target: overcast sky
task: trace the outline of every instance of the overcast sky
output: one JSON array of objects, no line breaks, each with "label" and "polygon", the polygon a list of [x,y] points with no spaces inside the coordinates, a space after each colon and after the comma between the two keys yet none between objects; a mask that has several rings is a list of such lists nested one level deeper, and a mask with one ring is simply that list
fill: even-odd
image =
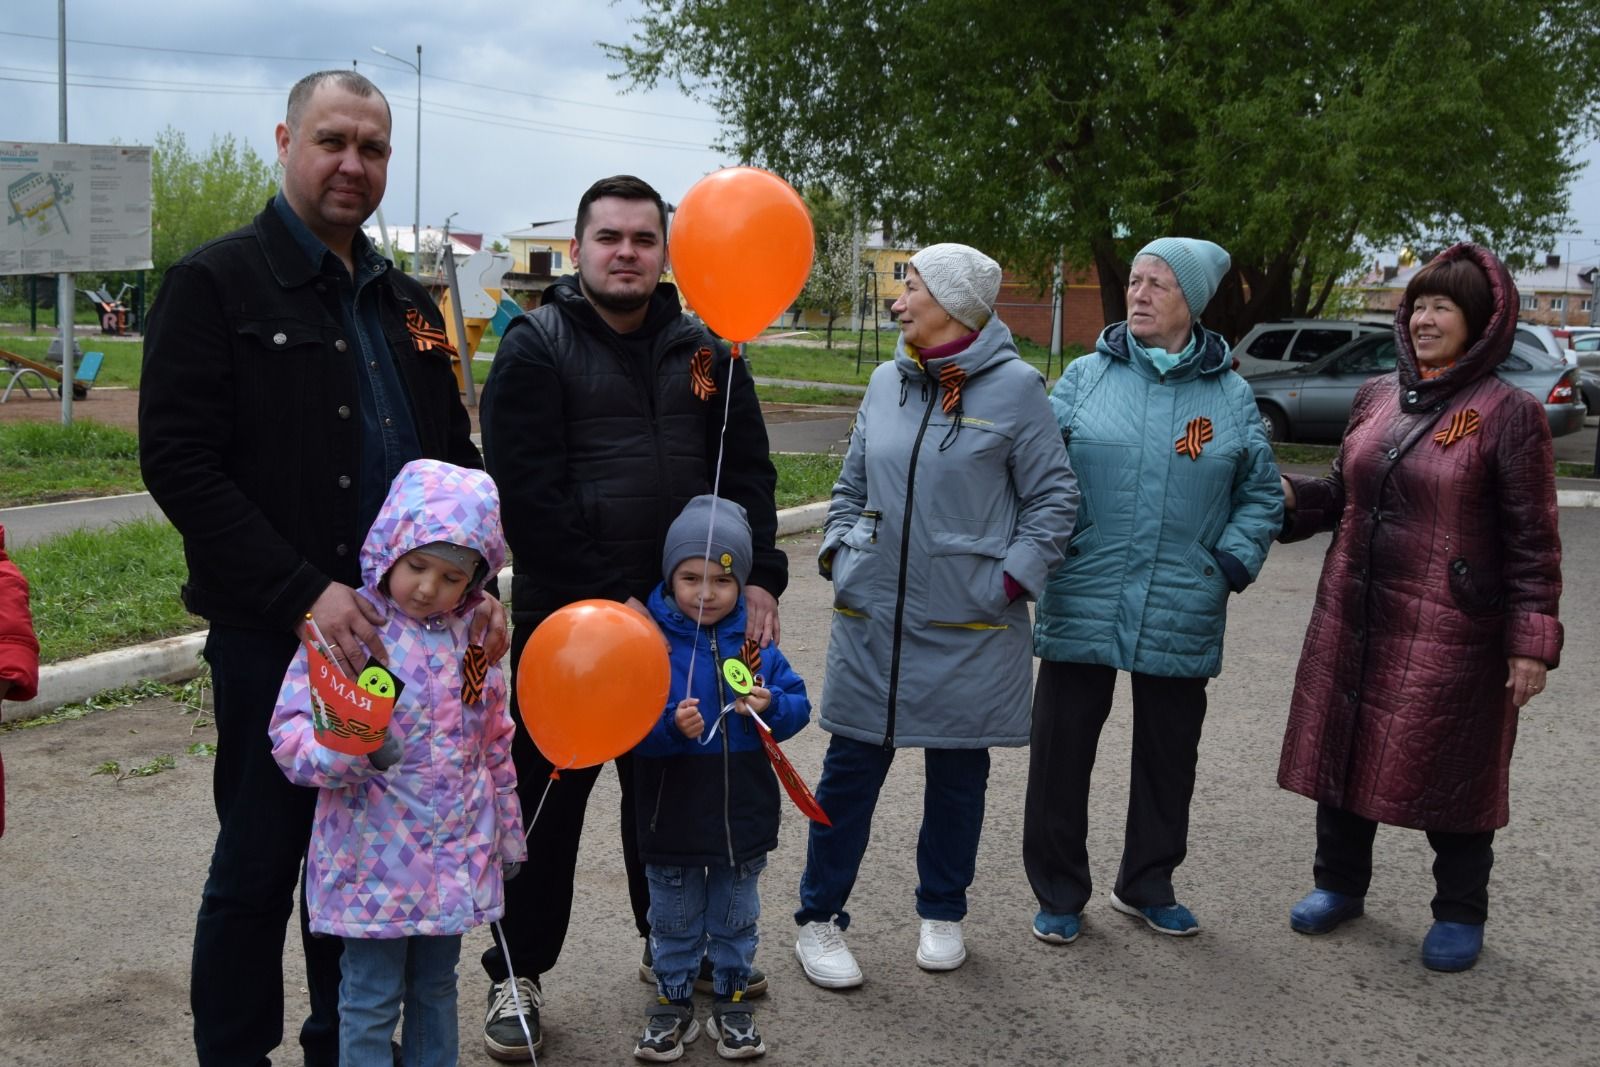
[{"label": "overcast sky", "polygon": [[[417,78],[412,69],[372,53],[374,44],[414,62],[419,41],[423,47],[421,220],[439,226],[453,212],[452,228],[496,235],[539,221],[572,217],[578,196],[597,176],[635,172],[675,202],[703,174],[736,161],[709,149],[718,129],[710,111],[669,88],[626,94],[596,42],[623,42],[639,6],[634,0],[545,0],[521,4],[472,0],[332,4],[305,0],[160,0],[67,0],[69,140],[82,143],[147,143],[168,124],[185,133],[192,147],[203,148],[217,133],[233,133],[270,161],[275,158],[272,134],[290,85],[305,72],[359,61],[359,69],[383,88],[394,110],[394,149],[383,213],[390,226],[410,227],[413,213]],[[0,0],[0,141],[57,140],[57,0]],[[1600,259],[1600,166],[1592,164],[1574,180],[1570,261],[1581,266]],[[1592,162],[1600,152],[1588,145],[1581,154]],[[1553,251],[1568,256],[1566,237]]]}]

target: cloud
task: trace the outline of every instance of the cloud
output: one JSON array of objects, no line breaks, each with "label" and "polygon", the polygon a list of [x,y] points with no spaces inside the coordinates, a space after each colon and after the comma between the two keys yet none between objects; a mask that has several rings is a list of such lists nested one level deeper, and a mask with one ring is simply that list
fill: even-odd
[{"label": "cloud", "polygon": [[[395,149],[383,211],[388,224],[409,226],[413,215],[417,79],[413,69],[370,51],[375,44],[410,62],[423,45],[421,220],[437,226],[454,211],[453,227],[496,235],[540,219],[570,217],[583,190],[598,176],[635,172],[675,201],[703,174],[734,161],[708,148],[719,133],[711,110],[670,89],[627,94],[596,41],[624,42],[638,4],[546,0],[536,5],[506,5],[475,0],[339,5],[283,0],[270,5],[234,0],[133,5],[105,0],[77,0],[68,7],[69,139],[83,143],[148,143],[168,124],[184,132],[192,145],[205,145],[217,134],[232,133],[269,160],[275,156],[272,135],[290,85],[306,72],[352,62],[383,89],[393,107]],[[32,5],[1,20],[0,110],[9,120],[0,135],[9,140],[55,140],[58,134],[55,5]]]}]

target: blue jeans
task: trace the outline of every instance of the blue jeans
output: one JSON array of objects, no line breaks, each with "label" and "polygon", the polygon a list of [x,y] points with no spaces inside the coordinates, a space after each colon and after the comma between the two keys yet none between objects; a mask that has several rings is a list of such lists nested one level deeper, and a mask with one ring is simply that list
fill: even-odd
[{"label": "blue jeans", "polygon": [[344,939],[340,993],[340,1067],[393,1067],[391,1041],[404,1004],[404,1027],[401,1045],[405,1067],[453,1067],[458,1061],[457,970],[461,944],[461,936],[414,936],[388,939]]},{"label": "blue jeans", "polygon": [[[830,742],[815,797],[833,824],[810,823],[806,866],[800,884],[801,908],[794,914],[797,925],[834,920],[841,929],[848,928],[850,917],[844,908],[854,884],[870,837],[871,821],[881,789],[896,751],[834,734]],[[988,749],[925,749],[925,789],[922,822],[917,845],[919,884],[916,891],[916,912],[922,919],[960,921],[967,912],[966,890],[974,879],[977,849],[982,825],[990,760]]]},{"label": "blue jeans", "polygon": [[734,867],[723,865],[709,867],[645,864],[645,873],[649,889],[652,963],[660,996],[672,1001],[690,1000],[703,956],[712,962],[714,993],[721,1000],[746,989],[759,937],[757,926],[760,910],[758,888],[759,874],[768,864],[765,854]]}]

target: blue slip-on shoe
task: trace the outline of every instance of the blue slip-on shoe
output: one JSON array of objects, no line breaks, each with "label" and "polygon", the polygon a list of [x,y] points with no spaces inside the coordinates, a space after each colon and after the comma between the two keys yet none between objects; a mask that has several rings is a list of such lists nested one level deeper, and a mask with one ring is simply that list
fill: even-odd
[{"label": "blue slip-on shoe", "polygon": [[1421,952],[1423,964],[1430,970],[1445,972],[1457,972],[1471,968],[1478,960],[1483,944],[1484,925],[1442,921],[1435,921],[1423,942]]},{"label": "blue slip-on shoe", "polygon": [[1081,913],[1057,914],[1041,910],[1035,916],[1032,926],[1032,933],[1038,939],[1047,943],[1059,945],[1069,944],[1077,939],[1081,931]]},{"label": "blue slip-on shoe", "polygon": [[1329,933],[1345,921],[1364,915],[1364,898],[1318,888],[1314,889],[1292,907],[1290,913],[1290,926],[1294,931],[1309,935],[1319,935]]},{"label": "blue slip-on shoe", "polygon": [[1192,913],[1185,906],[1175,903],[1167,905],[1146,907],[1134,907],[1123,902],[1113,891],[1110,902],[1115,910],[1142,920],[1154,931],[1173,936],[1193,936],[1200,932],[1199,924]]}]

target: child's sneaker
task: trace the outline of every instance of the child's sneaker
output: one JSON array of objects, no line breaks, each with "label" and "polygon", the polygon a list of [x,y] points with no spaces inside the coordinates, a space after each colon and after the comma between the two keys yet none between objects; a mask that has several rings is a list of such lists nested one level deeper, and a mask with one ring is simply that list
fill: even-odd
[{"label": "child's sneaker", "polygon": [[714,1004],[712,1013],[708,1020],[708,1031],[717,1036],[717,1052],[723,1059],[743,1059],[763,1056],[767,1050],[755,1025],[752,1010],[741,998],[727,1001],[719,1001]]},{"label": "child's sneaker", "polygon": [[676,1060],[682,1056],[685,1045],[692,1043],[700,1034],[699,1023],[694,1019],[691,1005],[660,1000],[647,1009],[647,1023],[643,1034],[635,1048],[634,1055],[640,1060],[660,1062]]}]

